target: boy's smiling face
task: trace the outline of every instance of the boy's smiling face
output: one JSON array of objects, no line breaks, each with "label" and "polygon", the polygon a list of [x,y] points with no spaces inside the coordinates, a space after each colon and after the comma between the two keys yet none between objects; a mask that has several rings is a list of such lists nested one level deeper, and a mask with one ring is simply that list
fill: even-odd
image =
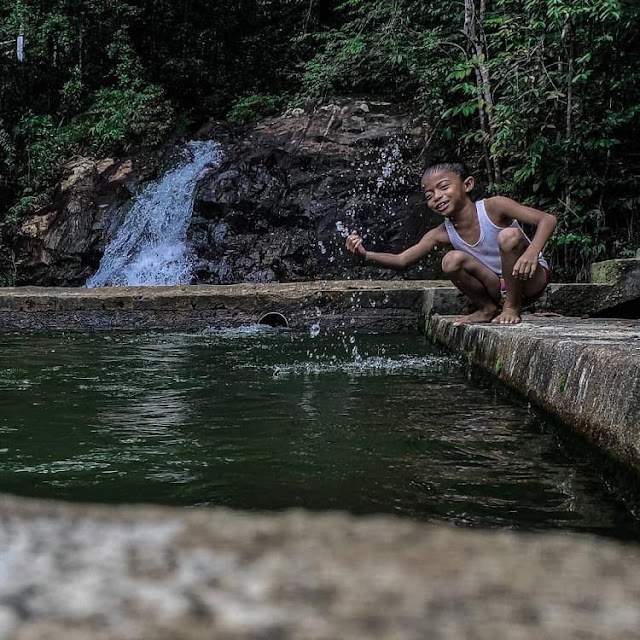
[{"label": "boy's smiling face", "polygon": [[455,172],[444,169],[423,176],[421,185],[428,207],[437,214],[448,218],[453,216],[460,211],[470,198],[469,194],[474,186],[474,178],[470,176],[463,179]]}]

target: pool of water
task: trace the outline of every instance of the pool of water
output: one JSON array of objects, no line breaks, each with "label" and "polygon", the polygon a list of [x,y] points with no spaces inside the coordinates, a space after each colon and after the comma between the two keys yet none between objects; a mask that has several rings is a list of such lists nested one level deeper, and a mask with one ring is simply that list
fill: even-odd
[{"label": "pool of water", "polygon": [[523,401],[473,377],[459,361],[437,351],[419,336],[380,336],[314,335],[255,328],[190,334],[176,333],[6,334],[2,336],[3,366],[0,372],[0,491],[28,496],[110,503],[140,502],[180,505],[222,505],[249,510],[276,510],[299,506],[314,510],[339,509],[358,514],[387,513],[468,526],[589,531],[616,537],[637,538],[638,522],[609,491],[590,459],[574,454],[554,426],[546,422]]}]

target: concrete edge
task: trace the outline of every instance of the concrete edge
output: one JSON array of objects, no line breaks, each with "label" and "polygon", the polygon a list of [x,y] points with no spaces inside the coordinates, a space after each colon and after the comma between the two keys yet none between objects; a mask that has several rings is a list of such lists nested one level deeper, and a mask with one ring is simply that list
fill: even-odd
[{"label": "concrete edge", "polygon": [[133,287],[90,289],[52,289],[31,287],[25,288],[0,289],[0,331],[59,330],[139,330],[162,329],[199,330],[210,328],[235,327],[257,323],[264,314],[276,312],[285,316],[291,328],[306,328],[319,321],[327,328],[347,328],[364,331],[387,332],[417,331],[423,329],[425,292],[431,295],[432,303],[429,311],[460,313],[465,309],[456,289],[447,281],[320,281],[302,283],[166,287]]},{"label": "concrete edge", "polygon": [[640,472],[640,359],[633,353],[618,349],[612,350],[612,344],[594,344],[584,340],[572,339],[561,334],[540,336],[535,331],[527,331],[525,324],[512,327],[477,325],[453,326],[453,318],[435,315],[430,318],[426,329],[428,337],[452,351],[466,357],[469,362],[495,377],[556,416],[585,436],[603,450],[635,470]]}]

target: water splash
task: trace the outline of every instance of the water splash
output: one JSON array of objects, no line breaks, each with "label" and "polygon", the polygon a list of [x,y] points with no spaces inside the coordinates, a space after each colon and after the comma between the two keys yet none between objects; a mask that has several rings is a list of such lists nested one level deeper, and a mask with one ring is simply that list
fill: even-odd
[{"label": "water splash", "polygon": [[223,158],[219,143],[211,141],[189,142],[184,149],[185,163],[164,175],[162,179],[148,186],[140,193],[112,242],[108,245],[97,273],[86,282],[87,287],[144,285],[151,286],[186,284],[191,282],[193,257],[186,243],[186,235],[192,211],[193,197],[197,182],[205,169],[218,166]]},{"label": "water splash", "polygon": [[359,356],[346,360],[335,357],[328,358],[324,360],[308,360],[291,363],[280,363],[273,365],[242,365],[238,368],[271,370],[273,377],[294,377],[300,375],[323,375],[339,372],[354,376],[381,375],[400,375],[412,372],[432,373],[434,371],[446,370],[452,366],[452,360],[444,356],[398,356],[394,357],[376,356]]},{"label": "water splash", "polygon": [[253,338],[260,339],[267,335],[277,335],[284,330],[280,327],[273,327],[263,324],[253,324],[245,326],[223,328],[211,327],[204,328],[199,334],[194,334],[190,333],[185,335],[193,336],[195,341],[197,341],[197,335],[201,336],[214,337],[228,340]]},{"label": "water splash", "polygon": [[403,159],[401,151],[398,145],[394,145],[388,150],[383,149],[380,153],[378,164],[381,165],[381,174],[376,181],[376,190],[379,191],[384,187],[388,185],[393,185],[393,183],[404,184],[404,177],[400,175],[403,168]]},{"label": "water splash", "polygon": [[335,227],[341,237],[346,238],[349,236],[349,231],[341,220],[339,220],[335,223]]}]

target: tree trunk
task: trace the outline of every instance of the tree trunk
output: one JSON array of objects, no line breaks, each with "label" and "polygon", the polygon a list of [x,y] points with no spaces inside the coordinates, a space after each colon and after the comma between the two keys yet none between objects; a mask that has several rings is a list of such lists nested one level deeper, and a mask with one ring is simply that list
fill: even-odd
[{"label": "tree trunk", "polygon": [[[573,27],[571,16],[567,14],[561,37],[565,45],[567,58],[566,69],[566,86],[567,102],[565,120],[565,139],[568,145],[572,134],[573,95],[574,56],[575,54],[574,48]],[[564,200],[568,210],[571,206],[571,191],[565,186],[565,190]],[[569,175],[570,170],[569,161],[570,156],[567,149],[565,160],[565,175]]]},{"label": "tree trunk", "polygon": [[491,156],[490,147],[495,135],[495,125],[493,121],[493,98],[491,90],[491,80],[488,65],[488,49],[482,25],[486,12],[486,0],[479,0],[479,7],[476,7],[476,0],[465,0],[464,7],[464,24],[463,31],[468,43],[469,52],[474,61],[474,69],[476,77],[477,94],[480,102],[478,111],[481,130],[483,134],[483,151],[490,181],[494,184],[501,181],[501,173],[499,161]]}]

